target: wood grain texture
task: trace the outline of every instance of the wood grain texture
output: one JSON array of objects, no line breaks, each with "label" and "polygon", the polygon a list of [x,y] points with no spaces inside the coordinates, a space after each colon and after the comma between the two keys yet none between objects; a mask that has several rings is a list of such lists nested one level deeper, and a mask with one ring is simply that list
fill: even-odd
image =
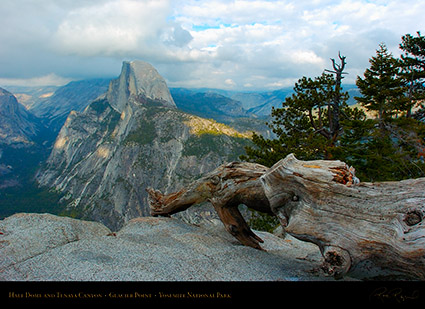
[{"label": "wood grain texture", "polygon": [[423,219],[425,212],[425,178],[413,179],[396,182],[366,183],[361,182],[356,178],[354,169],[343,162],[332,160],[300,161],[294,155],[289,155],[270,168],[253,163],[235,162],[221,166],[179,192],[166,195],[152,189],[148,189],[152,215],[167,215],[178,212],[203,201],[210,201],[213,205],[228,232],[237,238],[242,244],[261,249],[261,239],[253,233],[239,212],[238,205],[243,204],[256,210],[276,215],[287,233],[301,240],[312,242],[319,247],[324,258],[322,270],[328,274],[338,278],[367,264],[384,269],[390,274],[406,276],[410,278],[425,279],[425,231]]}]

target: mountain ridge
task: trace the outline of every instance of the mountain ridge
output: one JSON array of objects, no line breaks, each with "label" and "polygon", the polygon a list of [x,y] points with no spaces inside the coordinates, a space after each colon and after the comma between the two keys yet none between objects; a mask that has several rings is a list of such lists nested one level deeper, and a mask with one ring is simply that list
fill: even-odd
[{"label": "mountain ridge", "polygon": [[29,110],[44,121],[45,124],[55,132],[59,132],[70,112],[73,111],[81,112],[86,108],[88,104],[106,91],[109,84],[110,79],[91,79],[87,80],[73,81],[57,89],[52,93],[48,93],[44,95],[44,98],[36,100],[36,102],[29,106]]},{"label": "mountain ridge", "polygon": [[[0,88],[0,191],[0,204],[5,207],[4,205],[9,203],[7,196],[12,192],[6,190],[17,191],[20,187],[24,191],[28,189],[28,183],[32,182],[32,172],[35,167],[48,156],[46,146],[51,143],[54,137],[52,132],[44,126],[41,120],[30,112],[26,110],[24,106],[19,103],[14,95],[5,89]],[[0,209],[1,214],[4,209]]]},{"label": "mountain ridge", "polygon": [[7,144],[15,144],[19,143],[28,145],[34,143],[33,139],[41,129],[41,125],[36,117],[30,113],[19,103],[14,95],[8,91],[0,87],[0,143]]},{"label": "mountain ridge", "polygon": [[[62,192],[65,196],[63,201],[67,203],[68,213],[102,222],[112,229],[117,229],[130,219],[150,214],[145,188],[149,186],[168,191],[179,189],[186,183],[228,161],[237,159],[238,155],[243,153],[243,147],[249,144],[250,140],[242,133],[238,136],[235,132],[216,125],[212,120],[204,119],[183,112],[177,109],[164,80],[152,66],[141,62],[124,62],[120,76],[111,81],[107,92],[92,102],[81,112],[70,113],[55,142],[50,156],[45,165],[37,174],[37,180],[43,186]],[[204,132],[193,132],[194,122],[200,124]]]}]

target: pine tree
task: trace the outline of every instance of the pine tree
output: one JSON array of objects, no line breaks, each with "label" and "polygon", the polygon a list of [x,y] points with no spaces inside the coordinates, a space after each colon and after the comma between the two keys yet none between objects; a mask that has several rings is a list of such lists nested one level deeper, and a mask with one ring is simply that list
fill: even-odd
[{"label": "pine tree", "polygon": [[408,90],[407,92],[408,104],[407,102],[408,107],[407,116],[410,117],[412,113],[412,108],[425,99],[425,37],[421,35],[419,31],[417,33],[417,37],[413,37],[412,35],[408,34],[402,37],[402,43],[400,44],[400,48],[403,52],[400,63],[402,70],[402,75],[406,82]]},{"label": "pine tree", "polygon": [[363,181],[381,181],[398,180],[421,177],[425,176],[425,165],[423,161],[419,156],[423,139],[425,135],[425,125],[414,119],[404,117],[390,120],[385,123],[385,129],[379,129],[378,120],[360,116],[357,120],[348,120],[343,123],[344,127],[344,132],[341,137],[339,147],[335,149],[335,157],[356,168],[356,175]]},{"label": "pine tree", "polygon": [[341,82],[341,74],[345,65],[345,57],[340,56],[341,64],[337,66],[332,58],[334,70],[327,72],[338,73],[336,78],[330,74],[324,73],[318,77],[312,78],[302,77],[295,85],[293,95],[284,101],[281,108],[273,108],[271,115],[273,120],[268,124],[278,139],[270,140],[256,134],[252,135],[255,147],[246,147],[247,156],[242,156],[241,159],[252,161],[265,165],[270,166],[290,153],[294,153],[299,158],[305,160],[331,158],[335,147],[342,131],[340,121],[344,116],[344,111],[348,108],[346,102],[348,98],[348,94],[342,91]]},{"label": "pine tree", "polygon": [[[336,75],[325,74],[315,78],[302,77],[295,85],[294,94],[283,102],[282,108],[272,109],[272,122],[268,124],[278,138],[268,139],[254,133],[253,141],[255,146],[246,148],[246,155],[240,159],[251,161],[270,166],[290,153],[294,153],[296,157],[303,160],[322,159],[337,159],[356,167],[356,173],[362,181],[375,181],[398,180],[425,176],[425,124],[414,117],[407,117],[410,103],[407,90],[408,83],[401,69],[400,62],[389,53],[385,45],[381,43],[375,57],[370,58],[370,67],[365,72],[363,77],[357,77],[357,85],[362,96],[356,99],[369,111],[376,111],[376,118],[367,117],[363,110],[347,106],[346,101],[349,95],[341,90],[341,81],[345,58],[340,56],[341,65],[336,65],[333,59],[333,71],[325,70]],[[417,69],[417,77],[425,71]]]},{"label": "pine tree", "polygon": [[375,57],[372,57],[369,61],[371,65],[364,73],[364,78],[357,77],[356,84],[360,91],[362,97],[354,97],[369,111],[377,112],[377,118],[382,128],[385,120],[395,115],[399,112],[407,109],[406,104],[406,100],[404,95],[405,89],[402,78],[400,76],[400,67],[398,62],[387,49],[385,44],[381,43]]},{"label": "pine tree", "polygon": [[347,110],[346,112],[348,117],[342,123],[344,130],[339,141],[338,146],[334,149],[333,156],[355,167],[356,169],[356,174],[359,179],[363,180],[367,178],[367,173],[364,172],[368,163],[366,158],[368,151],[367,145],[372,140],[372,132],[374,131],[376,123],[373,119],[368,119],[364,111],[356,107]]},{"label": "pine tree", "polygon": [[[398,180],[425,176],[425,165],[418,155],[422,147],[424,139],[424,124],[414,119],[409,118],[413,100],[408,95],[408,83],[406,69],[402,70],[402,61],[394,58],[388,51],[385,44],[380,44],[375,56],[370,59],[371,66],[364,72],[364,78],[358,77],[356,83],[363,97],[355,97],[368,111],[376,111],[376,119],[366,119],[356,125],[359,127],[368,128],[366,132],[357,128],[357,133],[362,132],[358,136],[358,140],[347,138],[350,132],[345,132],[346,136],[341,139],[341,156],[346,158],[347,162],[355,164],[368,181]],[[354,151],[360,140],[364,149],[359,152]],[[353,155],[349,155],[347,149],[351,149]],[[404,63],[412,63],[411,60],[404,60]]]}]

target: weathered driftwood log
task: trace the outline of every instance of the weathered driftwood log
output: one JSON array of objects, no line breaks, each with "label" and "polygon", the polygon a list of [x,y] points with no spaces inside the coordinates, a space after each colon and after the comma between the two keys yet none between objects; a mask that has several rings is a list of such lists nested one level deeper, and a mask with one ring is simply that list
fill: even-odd
[{"label": "weathered driftwood log", "polygon": [[272,210],[279,218],[286,231],[299,239],[313,242],[318,245],[325,259],[323,269],[330,274],[340,276],[366,262],[385,269],[406,274],[421,279],[425,279],[425,227],[423,220],[425,209],[425,178],[395,182],[371,183],[357,183],[351,171],[344,163],[337,161],[315,161],[305,162],[297,160],[293,155],[289,156],[272,167],[262,176],[261,180]]},{"label": "weathered driftwood log", "polygon": [[152,215],[170,215],[184,210],[193,205],[208,201],[212,204],[228,232],[238,239],[242,244],[256,248],[261,249],[259,242],[263,242],[258,236],[253,233],[239,211],[238,206],[243,204],[253,209],[266,213],[272,214],[268,200],[264,194],[264,190],[260,181],[260,177],[267,171],[267,168],[261,165],[253,163],[246,163],[235,162],[221,166],[209,174],[192,183],[178,192],[166,195],[164,195],[159,191],[147,188]]},{"label": "weathered driftwood log", "polygon": [[275,214],[279,219],[286,232],[299,239],[315,243],[320,249],[324,258],[322,269],[329,274],[339,278],[348,272],[363,271],[371,266],[388,272],[383,274],[394,275],[401,274],[412,278],[425,279],[425,225],[423,221],[425,210],[425,178],[407,180],[398,182],[360,183],[354,175],[354,170],[341,161],[299,161],[292,154],[268,169],[258,164],[244,163],[234,163],[221,167],[177,193],[164,196],[157,191],[150,189],[152,213],[156,215],[171,214],[205,200],[211,201],[228,231],[244,244],[258,249],[260,240],[249,228],[237,209],[237,205],[244,204],[257,210]]}]

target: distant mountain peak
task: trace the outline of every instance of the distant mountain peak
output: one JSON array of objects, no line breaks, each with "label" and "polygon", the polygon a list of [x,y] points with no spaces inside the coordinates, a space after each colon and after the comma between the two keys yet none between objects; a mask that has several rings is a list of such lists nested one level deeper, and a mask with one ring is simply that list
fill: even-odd
[{"label": "distant mountain peak", "polygon": [[0,144],[12,144],[16,143],[29,144],[33,143],[32,139],[36,134],[39,129],[39,125],[36,121],[36,118],[31,114],[19,103],[14,95],[8,91],[0,87]]},{"label": "distant mountain peak", "polygon": [[67,210],[98,220],[115,229],[132,218],[151,214],[147,202],[147,186],[157,188],[165,192],[178,190],[188,182],[226,162],[236,160],[250,141],[245,134],[217,122],[190,115],[178,110],[164,80],[150,64],[139,61],[123,62],[121,75],[110,82],[108,91],[94,100],[81,112],[71,112],[68,117],[57,138],[49,158],[36,177],[40,185],[51,187],[67,195]]},{"label": "distant mountain peak", "polygon": [[0,98],[1,96],[0,105],[0,110],[5,110],[16,109],[18,105],[17,106],[17,101],[14,95],[5,89],[4,88],[0,88]]},{"label": "distant mountain peak", "polygon": [[117,111],[122,112],[130,98],[131,98],[143,104],[146,99],[155,101],[157,104],[171,108],[176,108],[176,106],[164,79],[152,65],[146,62],[138,60],[132,61],[124,61],[122,67],[121,73],[119,77],[111,81],[107,95],[108,100]]}]

